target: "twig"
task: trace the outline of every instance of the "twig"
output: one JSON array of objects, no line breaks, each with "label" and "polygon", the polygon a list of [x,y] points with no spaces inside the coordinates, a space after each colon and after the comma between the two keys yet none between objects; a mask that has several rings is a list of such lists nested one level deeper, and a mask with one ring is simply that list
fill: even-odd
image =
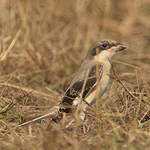
[{"label": "twig", "polygon": [[38,95],[44,96],[47,97],[52,97],[50,95],[37,91],[32,89],[19,86],[13,84],[7,83],[0,83],[0,86],[4,86],[12,88],[19,90],[21,90],[28,93],[32,93]]},{"label": "twig", "polygon": [[146,111],[146,112],[141,119],[140,122],[142,124],[148,121],[149,119],[150,121],[150,110]]},{"label": "twig", "polygon": [[122,85],[122,86],[129,95],[133,98],[137,100],[138,100],[137,97],[134,96],[129,90],[122,82],[119,78],[114,69],[113,65],[112,64],[112,69],[113,73],[117,80],[116,81]]},{"label": "twig", "polygon": [[[113,65],[112,64],[112,69],[113,73],[117,80],[115,81],[118,81],[123,87],[128,94],[133,98],[137,100],[138,100],[137,97],[136,97],[131,93],[135,93],[134,92],[130,92],[129,90],[122,82],[119,78],[114,69]],[[140,121],[139,120],[139,124],[142,124],[140,126],[144,124],[146,124],[144,123],[150,120],[150,110],[148,110],[144,115]],[[143,94],[143,93],[142,92],[142,94]]]},{"label": "twig", "polygon": [[15,127],[15,128],[24,126],[39,120],[49,117],[51,118],[56,117],[58,116],[59,108],[59,106],[56,106],[52,108],[50,112],[46,114],[41,116],[34,119],[21,124]]},{"label": "twig", "polygon": [[15,36],[8,48],[0,55],[0,61],[4,61],[2,60],[6,59],[6,57],[7,57],[9,53],[12,49],[15,44],[21,33],[21,29],[19,30],[18,31]]},{"label": "twig", "polygon": [[0,114],[6,113],[8,111],[16,104],[12,102],[10,103],[6,106],[0,110]]},{"label": "twig", "polygon": [[113,60],[113,62],[118,63],[123,65],[128,66],[137,70],[141,70],[145,72],[150,73],[150,70],[144,69],[146,68],[140,67],[132,64],[126,63],[128,62],[124,62],[117,60]]}]

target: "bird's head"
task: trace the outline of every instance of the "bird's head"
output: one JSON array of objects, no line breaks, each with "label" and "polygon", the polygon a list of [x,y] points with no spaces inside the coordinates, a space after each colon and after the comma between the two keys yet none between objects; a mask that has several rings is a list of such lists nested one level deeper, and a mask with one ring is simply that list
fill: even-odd
[{"label": "bird's head", "polygon": [[89,57],[98,57],[98,59],[109,59],[109,61],[112,57],[113,56],[117,53],[121,51],[126,49],[127,47],[124,45],[118,42],[111,40],[103,40],[99,42],[98,42],[94,45],[92,49],[91,48],[88,54]]}]

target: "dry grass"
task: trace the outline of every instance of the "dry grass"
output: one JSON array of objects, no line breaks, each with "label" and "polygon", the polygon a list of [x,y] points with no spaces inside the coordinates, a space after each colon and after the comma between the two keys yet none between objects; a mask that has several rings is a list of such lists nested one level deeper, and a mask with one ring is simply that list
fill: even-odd
[{"label": "dry grass", "polygon": [[[150,124],[146,117],[150,116],[150,79],[149,75],[150,71],[150,33],[150,0],[134,0],[132,3],[131,0],[122,1],[118,0],[95,0],[91,1],[85,0],[68,1],[58,0],[38,0],[34,1],[28,0],[1,0],[0,3],[0,96],[0,150],[26,150],[73,149],[105,149],[118,150],[116,149],[148,150],[150,146]],[[19,128],[15,130],[11,130],[12,127],[41,115],[47,113],[51,107],[55,105],[59,100],[68,84],[72,74],[76,71],[92,43],[99,40],[108,38],[120,41],[128,45],[129,50],[115,57],[113,63],[116,73],[113,78],[109,89],[98,104],[98,112],[92,111],[96,108],[93,106],[89,112],[86,125],[77,121],[70,125],[69,129],[65,129],[65,119],[58,124],[54,124],[48,119],[44,119],[32,124]],[[70,116],[64,116],[64,118],[68,117],[68,121]]]}]

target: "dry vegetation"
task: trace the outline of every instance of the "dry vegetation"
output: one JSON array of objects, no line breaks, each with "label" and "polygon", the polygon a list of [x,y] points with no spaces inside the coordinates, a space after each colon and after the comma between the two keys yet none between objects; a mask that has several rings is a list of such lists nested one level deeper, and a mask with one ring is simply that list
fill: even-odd
[{"label": "dry vegetation", "polygon": [[[88,149],[106,149],[117,150],[121,149],[144,150],[149,149],[150,145],[150,124],[148,120],[150,105],[150,31],[150,0],[93,0],[43,0],[1,0],[0,3],[0,96],[0,150],[47,150],[64,149],[68,150],[73,149]],[[109,89],[98,103],[97,107],[93,106],[90,111],[85,125],[79,122],[73,123],[69,129],[65,128],[65,119],[61,122],[57,124],[51,122],[49,118],[12,130],[12,128],[19,124],[32,119],[48,112],[50,108],[58,102],[64,91],[72,75],[78,68],[88,49],[92,43],[102,39],[112,39],[120,41],[128,45],[129,49],[113,59],[113,63],[117,76],[113,76]]]}]

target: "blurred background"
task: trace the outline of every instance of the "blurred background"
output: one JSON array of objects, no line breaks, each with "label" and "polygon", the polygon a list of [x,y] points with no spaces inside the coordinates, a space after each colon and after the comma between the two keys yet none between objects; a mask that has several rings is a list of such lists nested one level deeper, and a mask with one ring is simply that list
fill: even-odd
[{"label": "blurred background", "polygon": [[[113,63],[116,71],[124,82],[130,87],[134,85],[138,86],[146,82],[147,88],[145,89],[149,89],[150,57],[150,1],[148,0],[122,0],[61,0],[0,0],[0,65],[1,99],[0,106],[1,110],[12,103],[12,99],[15,99],[15,103],[10,111],[6,111],[5,114],[0,116],[6,124],[15,124],[19,122],[25,121],[25,114],[31,115],[31,109],[29,109],[31,105],[40,106],[52,106],[59,100],[54,96],[59,97],[63,93],[72,77],[73,73],[77,70],[91,45],[99,40],[108,39],[116,40],[128,46],[128,49],[114,58]],[[41,99],[38,101],[28,98],[29,94],[20,97],[21,94],[15,90],[12,93],[9,88],[18,88],[20,87],[24,87],[35,90],[48,97],[51,96],[55,100],[50,101]],[[145,104],[147,109],[149,106],[149,100]],[[16,102],[16,99],[23,100],[23,102]],[[113,141],[109,143],[106,144],[111,145]],[[7,87],[6,83],[11,85]],[[28,110],[25,106],[29,106]],[[40,112],[44,110],[39,110]]]},{"label": "blurred background", "polygon": [[[0,72],[2,77],[4,74],[11,75],[11,81],[17,81],[22,85],[37,88],[37,84],[41,86],[52,85],[55,90],[59,90],[58,87],[63,84],[64,80],[76,70],[85,56],[91,45],[97,41],[104,39],[113,39],[121,42],[125,44],[129,47],[128,50],[116,58],[124,62],[149,69],[149,60],[150,36],[149,32],[150,28],[150,19],[149,21],[150,13],[150,0],[135,0],[131,2],[130,0],[123,1],[117,0],[96,0],[92,1],[86,0],[67,1],[59,0],[45,0],[44,2],[41,0],[32,1],[28,0],[1,0],[0,5],[0,23],[1,59]],[[128,67],[127,71],[133,71],[132,67],[121,65],[122,68]],[[55,82],[61,78],[58,84]],[[53,75],[53,81],[51,78]]]}]

